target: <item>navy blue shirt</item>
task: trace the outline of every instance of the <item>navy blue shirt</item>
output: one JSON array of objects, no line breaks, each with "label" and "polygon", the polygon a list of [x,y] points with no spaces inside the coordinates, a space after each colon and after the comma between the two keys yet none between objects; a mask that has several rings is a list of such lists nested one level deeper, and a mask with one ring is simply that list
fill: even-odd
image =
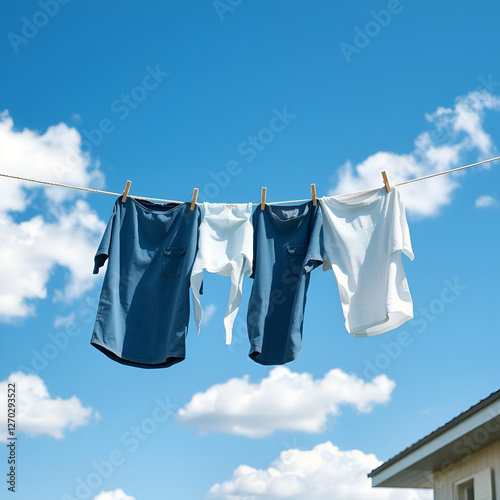
[{"label": "navy blue shirt", "polygon": [[94,274],[98,273],[100,267],[109,259],[103,285],[91,344],[116,361],[125,364],[147,368],[166,367],[185,359],[185,338],[187,333],[189,317],[189,292],[190,276],[197,249],[200,218],[201,213],[198,206],[191,212],[189,203],[177,204],[157,204],[128,197],[124,204],[119,197],[116,203],[95,258]]},{"label": "navy blue shirt", "polygon": [[251,345],[249,356],[256,362],[264,365],[283,364],[296,358],[300,350],[302,341],[302,329],[307,290],[311,271],[322,263],[322,218],[319,205],[314,206],[312,201],[302,205],[292,206],[266,205],[264,210],[257,208],[252,217],[254,229],[254,264],[252,276],[254,280],[248,310],[247,320],[248,332]]}]

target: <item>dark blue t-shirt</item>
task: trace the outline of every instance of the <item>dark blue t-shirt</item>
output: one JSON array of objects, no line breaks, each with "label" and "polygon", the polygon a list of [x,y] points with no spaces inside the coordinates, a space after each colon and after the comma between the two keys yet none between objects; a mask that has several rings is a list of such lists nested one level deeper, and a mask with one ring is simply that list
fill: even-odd
[{"label": "dark blue t-shirt", "polygon": [[254,263],[252,276],[254,280],[248,310],[247,320],[248,332],[251,345],[249,356],[256,362],[264,365],[283,364],[296,358],[301,347],[303,318],[311,270],[322,264],[322,218],[319,205],[314,206],[312,201],[302,205],[292,206],[266,205],[264,210],[257,208],[252,217],[254,229]]},{"label": "dark blue t-shirt", "polygon": [[185,338],[187,333],[189,317],[189,292],[190,276],[197,249],[200,218],[200,210],[198,206],[191,212],[189,203],[177,204],[157,204],[128,197],[125,203],[121,203],[121,197],[115,202],[114,209],[95,257],[94,275],[109,260],[104,280],[91,344],[113,359],[124,364],[148,368],[166,367],[185,359]]}]

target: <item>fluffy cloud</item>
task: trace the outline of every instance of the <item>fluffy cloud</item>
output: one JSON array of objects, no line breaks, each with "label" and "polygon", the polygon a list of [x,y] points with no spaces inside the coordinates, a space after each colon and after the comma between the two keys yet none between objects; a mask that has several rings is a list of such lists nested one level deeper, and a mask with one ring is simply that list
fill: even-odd
[{"label": "fluffy cloud", "polygon": [[94,500],[135,500],[135,497],[130,496],[125,494],[122,489],[116,489],[115,491],[111,491],[107,492],[104,491],[100,493],[95,497],[94,496]]},{"label": "fluffy cloud", "polygon": [[478,208],[483,208],[494,207],[498,206],[498,202],[497,201],[494,197],[487,195],[483,195],[478,197],[475,201],[475,207]]},{"label": "fluffy cloud", "polygon": [[389,401],[395,383],[384,375],[380,375],[368,383],[354,375],[348,374],[339,369],[332,369],[322,378],[314,380],[310,373],[295,373],[284,367],[277,367],[270,371],[269,376],[258,383],[251,383],[248,376],[231,379],[225,383],[213,385],[204,392],[196,393],[190,401],[178,411],[177,417],[180,424],[186,426],[197,426],[202,433],[214,431],[254,437],[262,437],[267,436],[278,430],[288,430],[318,433],[325,429],[328,416],[340,414],[340,405],[349,405],[364,413],[369,413],[375,404],[382,404]]},{"label": "fluffy cloud", "polygon": [[[91,279],[92,258],[105,224],[81,197],[81,193],[73,190],[2,178],[0,180],[5,188],[0,199],[0,257],[0,321],[8,321],[34,314],[34,300],[47,298],[47,284],[54,270],[61,266],[67,271],[65,288],[56,292],[56,299],[74,299],[90,289],[95,281]],[[77,131],[62,123],[49,128],[44,134],[26,129],[20,131],[15,129],[12,119],[6,111],[0,114],[0,172],[13,175],[81,186],[101,186],[103,179],[97,165],[92,164],[90,157],[81,150],[81,137]],[[39,214],[33,216],[26,214],[27,209],[35,209]]]},{"label": "fluffy cloud", "polygon": [[[102,186],[104,180],[97,163],[93,164],[89,154],[82,151],[81,146],[81,137],[78,131],[62,123],[48,128],[46,132],[42,134],[28,129],[18,130],[14,127],[14,123],[7,110],[0,113],[0,168],[2,173],[85,187],[91,185]],[[60,202],[73,199],[79,195],[77,191],[7,179],[3,179],[7,186],[0,199],[0,211],[24,211],[29,203],[31,193],[41,190],[52,202]]]},{"label": "fluffy cloud", "polygon": [[372,454],[366,454],[358,450],[341,451],[329,441],[315,446],[312,450],[304,451],[294,449],[283,451],[268,469],[262,470],[246,465],[241,465],[234,470],[232,478],[228,481],[212,486],[209,493],[210,498],[229,500],[272,500],[279,499],[306,500],[329,500],[333,499],[352,500],[421,500],[425,498],[432,499],[432,494],[426,494],[421,491],[372,488],[367,473],[382,463]]},{"label": "fluffy cloud", "polygon": [[[39,376],[17,372],[10,374],[8,379],[0,382],[0,411],[1,415],[7,415],[7,389],[8,383],[16,383],[16,420],[20,431],[32,436],[47,435],[57,439],[63,438],[66,430],[72,431],[81,426],[88,424],[93,414],[92,408],[83,406],[79,399],[75,395],[68,399],[57,397],[52,399],[44,382]],[[5,421],[0,432],[0,441],[6,441]]]},{"label": "fluffy cloud", "polygon": [[[339,168],[339,181],[330,194],[340,194],[360,191],[373,188],[381,185],[381,171],[386,170],[392,185],[403,181],[462,166],[467,159],[467,155],[474,154],[482,160],[494,155],[494,146],[491,138],[483,128],[483,124],[486,112],[491,110],[500,111],[500,98],[485,91],[474,91],[465,96],[457,97],[454,108],[438,108],[433,114],[426,114],[426,118],[432,126],[430,131],[423,132],[415,140],[413,150],[407,154],[397,154],[389,152],[377,152],[354,167],[349,161]],[[436,177],[432,179],[406,185],[399,188],[403,194],[407,211],[417,217],[436,216],[442,207],[451,203],[453,193],[460,185],[459,180],[464,173],[457,173]]]}]

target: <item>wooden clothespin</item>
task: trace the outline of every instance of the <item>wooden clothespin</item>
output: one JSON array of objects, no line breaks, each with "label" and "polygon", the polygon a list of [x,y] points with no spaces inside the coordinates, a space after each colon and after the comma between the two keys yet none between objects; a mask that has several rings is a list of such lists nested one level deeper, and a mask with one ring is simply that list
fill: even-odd
[{"label": "wooden clothespin", "polygon": [[123,204],[126,201],[128,194],[130,190],[131,185],[131,181],[129,180],[127,180],[125,188],[123,192],[122,201]]},{"label": "wooden clothespin", "polygon": [[196,203],[198,195],[199,190],[198,188],[194,188],[193,193],[192,199],[190,207],[190,210],[193,211],[196,205]]},{"label": "wooden clothespin", "polygon": [[267,188],[266,187],[262,187],[261,198],[261,206],[260,204],[261,210],[263,210],[265,209],[266,199]]},{"label": "wooden clothespin", "polygon": [[316,188],[315,184],[311,184],[311,188],[312,200],[314,206],[318,205],[317,204],[316,192]]},{"label": "wooden clothespin", "polygon": [[390,193],[391,191],[391,189],[387,175],[385,171],[383,171],[381,172],[383,179],[383,181],[387,191],[387,193]]}]

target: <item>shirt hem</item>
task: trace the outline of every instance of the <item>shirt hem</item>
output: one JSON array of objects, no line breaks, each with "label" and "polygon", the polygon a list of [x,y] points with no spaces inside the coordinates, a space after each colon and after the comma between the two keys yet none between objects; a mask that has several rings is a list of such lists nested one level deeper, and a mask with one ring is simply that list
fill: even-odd
[{"label": "shirt hem", "polygon": [[289,362],[294,361],[298,356],[300,352],[300,349],[294,354],[290,357],[286,358],[286,360],[272,361],[267,360],[263,361],[256,359],[257,356],[262,353],[262,349],[254,348],[253,348],[248,355],[252,360],[259,364],[264,365],[282,365]]},{"label": "shirt hem", "polygon": [[[364,327],[358,329],[354,332],[348,332],[356,338],[361,338],[375,336],[392,330],[397,328],[409,320],[413,319],[413,315],[408,314],[401,311],[393,311],[388,314],[385,320],[368,325],[362,326]],[[391,314],[395,313],[404,315],[399,321],[391,322]],[[368,332],[363,332],[363,330],[370,329],[379,326],[381,328],[374,331]]]},{"label": "shirt hem", "polygon": [[104,342],[93,337],[90,342],[91,344],[110,358],[119,363],[131,366],[146,368],[162,368],[171,366],[184,360],[185,358],[185,352],[179,351],[172,353],[166,353],[164,358],[157,360],[147,360],[130,356],[125,356]]}]

